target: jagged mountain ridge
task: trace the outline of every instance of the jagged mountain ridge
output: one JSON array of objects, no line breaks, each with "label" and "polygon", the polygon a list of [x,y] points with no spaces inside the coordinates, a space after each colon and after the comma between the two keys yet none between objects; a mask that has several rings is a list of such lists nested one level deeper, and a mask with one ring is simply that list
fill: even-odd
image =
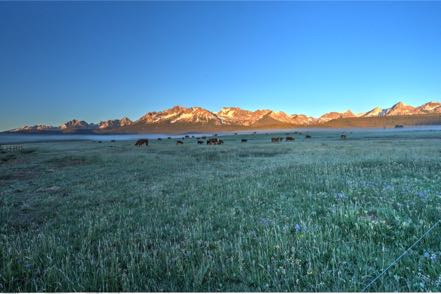
[{"label": "jagged mountain ridge", "polygon": [[330,121],[335,119],[344,118],[354,117],[358,116],[354,114],[351,110],[348,110],[344,112],[330,112],[323,115],[318,118],[317,121],[318,123],[322,123]]},{"label": "jagged mountain ridge", "polygon": [[109,129],[123,127],[128,126],[133,124],[133,123],[129,118],[125,117],[121,119],[116,119],[112,120],[102,121],[98,124],[98,128],[101,129]]},{"label": "jagged mountain ridge", "polygon": [[190,107],[176,106],[163,111],[153,112],[148,112],[137,120],[133,121],[126,117],[112,120],[102,121],[96,124],[76,119],[67,122],[57,127],[46,125],[27,126],[8,131],[14,133],[30,133],[53,132],[67,133],[76,132],[90,132],[97,133],[120,132],[124,133],[154,130],[181,130],[228,129],[239,129],[272,127],[315,126],[325,126],[336,120],[390,117],[395,116],[405,116],[433,114],[441,114],[441,102],[429,102],[417,107],[410,106],[401,101],[389,108],[384,109],[377,107],[365,113],[355,114],[350,110],[342,112],[328,112],[317,118],[301,114],[288,114],[284,112],[265,109],[253,111],[246,110],[236,107],[225,107],[215,113],[200,107]]},{"label": "jagged mountain ridge", "polygon": [[221,119],[211,112],[207,110],[200,107],[195,107],[187,108],[180,106],[175,106],[175,107],[159,112],[150,112],[143,116],[133,124],[157,124],[164,123],[171,124],[182,123],[205,124],[211,123],[217,125],[221,125],[222,123]]}]

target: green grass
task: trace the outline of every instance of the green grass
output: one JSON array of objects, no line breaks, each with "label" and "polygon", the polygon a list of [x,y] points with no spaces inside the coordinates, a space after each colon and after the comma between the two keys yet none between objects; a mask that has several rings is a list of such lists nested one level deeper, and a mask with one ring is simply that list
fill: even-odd
[{"label": "green grass", "polygon": [[[174,140],[151,141],[150,146],[137,148],[130,142],[75,142],[26,144],[24,151],[0,154],[0,292],[38,291],[359,291],[441,217],[441,142],[439,132],[360,133],[348,134],[348,140],[339,140],[339,133],[312,132],[312,139],[306,140],[295,134],[296,142],[270,143],[270,135],[242,135],[226,137],[224,146],[197,145],[194,139],[186,139],[184,145],[176,146]],[[441,291],[441,226],[425,239],[371,287],[370,291]],[[249,138],[248,143],[240,143],[240,138]]]}]

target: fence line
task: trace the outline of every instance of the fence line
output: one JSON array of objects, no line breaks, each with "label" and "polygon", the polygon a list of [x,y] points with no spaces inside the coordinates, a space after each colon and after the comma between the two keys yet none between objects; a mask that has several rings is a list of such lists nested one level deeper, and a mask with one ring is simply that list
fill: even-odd
[{"label": "fence line", "polygon": [[5,145],[0,145],[0,150],[9,151],[18,151],[23,149],[23,145],[14,145],[9,144]]},{"label": "fence line", "polygon": [[361,290],[361,292],[365,292],[369,287],[381,277],[393,266],[400,261],[401,258],[403,257],[414,247],[423,239],[440,223],[441,223],[441,219],[439,219],[436,223],[431,226],[425,233],[408,248],[398,257],[385,269]]}]

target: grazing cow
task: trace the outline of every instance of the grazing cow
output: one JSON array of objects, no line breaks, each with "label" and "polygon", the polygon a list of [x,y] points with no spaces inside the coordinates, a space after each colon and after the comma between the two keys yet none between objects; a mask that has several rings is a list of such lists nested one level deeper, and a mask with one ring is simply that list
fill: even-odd
[{"label": "grazing cow", "polygon": [[199,144],[203,144],[205,142],[201,140],[198,140],[197,143]]},{"label": "grazing cow", "polygon": [[111,142],[117,142],[115,140],[111,140]]},{"label": "grazing cow", "polygon": [[311,137],[311,135],[305,135],[305,137],[306,139],[310,139]]},{"label": "grazing cow", "polygon": [[147,145],[148,147],[149,141],[148,139],[147,139],[140,139],[136,141],[135,146],[139,146],[139,147],[143,145],[144,143],[146,147]]},{"label": "grazing cow", "polygon": [[177,142],[176,140],[176,145],[180,145],[184,144],[183,141],[178,140]]},{"label": "grazing cow", "polygon": [[218,138],[211,138],[207,140],[207,145],[219,145],[224,143],[223,140],[219,140]]},{"label": "grazing cow", "polygon": [[296,139],[294,138],[295,137],[287,136],[285,140],[288,141],[293,141]]},{"label": "grazing cow", "polygon": [[98,143],[102,143],[102,141],[98,141]]},{"label": "grazing cow", "polygon": [[158,141],[161,141],[163,139],[161,138],[157,138]]},{"label": "grazing cow", "polygon": [[207,145],[216,145],[218,143],[218,139],[216,138],[211,138],[207,140]]},{"label": "grazing cow", "polygon": [[348,137],[344,134],[341,134],[340,138],[343,140],[346,140],[347,138]]},{"label": "grazing cow", "polygon": [[278,137],[272,137],[271,140],[272,143],[279,142],[280,140],[280,138]]},{"label": "grazing cow", "polygon": [[241,139],[241,143],[246,143],[247,141],[247,139]]},{"label": "grazing cow", "polygon": [[169,137],[166,139],[171,139],[171,137]]}]

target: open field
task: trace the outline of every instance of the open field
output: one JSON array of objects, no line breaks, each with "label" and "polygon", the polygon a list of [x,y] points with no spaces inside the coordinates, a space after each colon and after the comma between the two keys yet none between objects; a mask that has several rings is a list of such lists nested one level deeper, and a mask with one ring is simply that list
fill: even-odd
[{"label": "open field", "polygon": [[[0,291],[296,291],[359,291],[416,240],[441,217],[441,131],[348,133],[348,140],[339,140],[340,132],[311,132],[311,140],[295,134],[295,142],[270,143],[270,135],[242,135],[224,137],[225,144],[218,146],[197,145],[195,139],[186,139],[184,145],[176,146],[174,140],[151,141],[148,147],[134,147],[132,142],[69,142],[25,144],[24,149],[0,154]],[[441,291],[441,226],[437,226],[429,236],[416,246],[368,290],[373,291]],[[249,138],[248,143],[240,143],[240,138]]]}]

